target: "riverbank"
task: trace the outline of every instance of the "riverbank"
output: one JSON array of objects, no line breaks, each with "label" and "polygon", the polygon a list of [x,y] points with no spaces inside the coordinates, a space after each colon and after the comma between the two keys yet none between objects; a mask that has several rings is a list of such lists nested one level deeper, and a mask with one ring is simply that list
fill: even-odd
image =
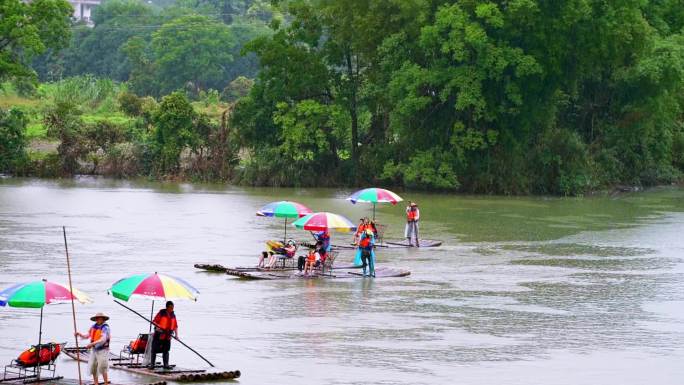
[{"label": "riverbank", "polygon": [[[67,178],[78,174],[120,178],[144,178],[163,181],[219,182],[245,186],[289,187],[335,187],[380,185],[398,189],[439,191],[466,194],[472,193],[506,195],[562,195],[571,196],[613,194],[636,191],[653,186],[684,183],[684,174],[675,165],[648,170],[635,178],[632,172],[622,173],[617,163],[610,163],[608,168],[590,162],[582,166],[584,171],[572,177],[555,168],[531,170],[509,180],[490,179],[486,184],[476,182],[482,175],[458,175],[452,172],[445,174],[426,163],[419,168],[395,164],[381,172],[368,172],[377,169],[377,165],[392,161],[394,155],[366,152],[359,166],[355,167],[347,155],[340,153],[337,160],[307,161],[308,152],[295,148],[272,147],[255,149],[245,145],[245,131],[230,120],[234,104],[222,101],[215,92],[200,93],[193,101],[186,94],[177,92],[159,99],[137,96],[128,92],[125,84],[89,77],[79,77],[40,85],[33,95],[22,96],[7,83],[0,93],[0,109],[4,109],[3,125],[14,125],[12,157],[0,157],[0,172],[21,176],[49,178]],[[415,174],[415,183],[406,184],[391,176],[398,172]],[[306,144],[311,138],[301,135],[298,146]],[[445,177],[455,183],[438,182]],[[287,161],[294,156],[298,161]]]}]

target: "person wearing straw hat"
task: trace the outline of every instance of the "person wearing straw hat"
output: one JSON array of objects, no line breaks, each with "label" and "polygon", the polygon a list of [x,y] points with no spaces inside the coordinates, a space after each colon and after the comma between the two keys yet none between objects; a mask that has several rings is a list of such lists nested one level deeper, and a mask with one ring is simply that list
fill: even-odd
[{"label": "person wearing straw hat", "polygon": [[111,335],[109,325],[105,322],[110,318],[103,313],[99,312],[89,319],[95,322],[86,334],[75,332],[75,336],[85,339],[90,339],[90,343],[86,345],[86,349],[92,349],[91,353],[89,357],[88,366],[90,372],[93,376],[94,384],[99,385],[98,377],[101,373],[105,385],[109,385],[108,375],[109,343],[110,345]]}]

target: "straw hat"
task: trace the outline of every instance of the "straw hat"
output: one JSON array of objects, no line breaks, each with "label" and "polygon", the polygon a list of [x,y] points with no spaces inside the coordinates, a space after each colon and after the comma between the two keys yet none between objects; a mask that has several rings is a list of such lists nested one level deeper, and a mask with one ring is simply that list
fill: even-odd
[{"label": "straw hat", "polygon": [[99,318],[104,318],[105,322],[106,321],[110,318],[104,314],[100,312],[99,312],[94,315],[94,316],[89,319],[92,321],[96,321],[98,317]]},{"label": "straw hat", "polygon": [[411,202],[410,205],[412,207],[417,207],[417,204],[415,202]]}]

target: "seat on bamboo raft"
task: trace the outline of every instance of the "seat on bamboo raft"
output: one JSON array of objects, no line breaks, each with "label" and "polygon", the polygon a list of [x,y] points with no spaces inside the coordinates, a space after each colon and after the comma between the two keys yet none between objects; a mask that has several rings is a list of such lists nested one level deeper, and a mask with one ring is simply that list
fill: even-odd
[{"label": "seat on bamboo raft", "polygon": [[144,356],[148,348],[148,344],[151,343],[151,334],[144,333],[140,333],[137,338],[122,348],[119,357],[120,362],[128,361],[132,364],[137,364],[141,362],[141,356]]},{"label": "seat on bamboo raft", "polygon": [[327,275],[332,275],[332,271],[334,262],[339,252],[335,251],[328,251],[326,256],[325,261],[317,267],[314,269],[319,272],[320,272],[321,275],[325,275],[327,272]]}]

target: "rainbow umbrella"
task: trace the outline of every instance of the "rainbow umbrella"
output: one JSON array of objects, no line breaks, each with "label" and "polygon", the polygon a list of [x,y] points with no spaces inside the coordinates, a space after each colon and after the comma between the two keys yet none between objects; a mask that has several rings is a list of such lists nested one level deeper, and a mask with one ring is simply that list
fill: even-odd
[{"label": "rainbow umbrella", "polygon": [[312,213],[312,210],[305,206],[299,203],[290,201],[279,201],[277,202],[271,202],[260,209],[256,214],[257,216],[261,216],[285,218],[284,233],[283,241],[286,242],[287,234],[287,226],[288,218],[299,218]]},{"label": "rainbow umbrella", "polygon": [[155,300],[168,300],[172,299],[181,300],[183,299],[196,301],[200,292],[184,280],[180,278],[164,274],[155,273],[151,274],[139,274],[124,278],[113,284],[109,291],[113,297],[126,301],[133,297],[150,299]]},{"label": "rainbow umbrella", "polygon": [[[72,298],[82,303],[88,303],[92,302],[90,298],[82,292],[75,289],[71,291],[65,285],[44,280],[17,284],[0,291],[0,306],[5,306],[21,308],[40,308],[40,321],[38,347],[42,342],[42,331],[43,309],[45,305],[71,302]],[[38,353],[41,350],[37,349]]]},{"label": "rainbow umbrella", "polygon": [[305,216],[292,223],[296,228],[311,231],[325,231],[333,229],[342,232],[348,232],[356,230],[356,226],[351,221],[345,217],[337,214],[326,212],[317,212]]},{"label": "rainbow umbrella", "polygon": [[108,291],[114,297],[128,302],[131,298],[152,299],[151,318],[154,316],[154,300],[191,300],[196,301],[199,291],[184,280],[180,278],[164,274],[155,273],[151,274],[140,274],[134,275],[121,279],[113,284]]},{"label": "rainbow umbrella", "polygon": [[377,203],[390,203],[395,206],[397,202],[404,201],[401,197],[392,191],[380,188],[367,188],[354,192],[348,199],[354,204],[358,202],[369,203],[373,203],[373,220],[375,220],[375,209]]}]

